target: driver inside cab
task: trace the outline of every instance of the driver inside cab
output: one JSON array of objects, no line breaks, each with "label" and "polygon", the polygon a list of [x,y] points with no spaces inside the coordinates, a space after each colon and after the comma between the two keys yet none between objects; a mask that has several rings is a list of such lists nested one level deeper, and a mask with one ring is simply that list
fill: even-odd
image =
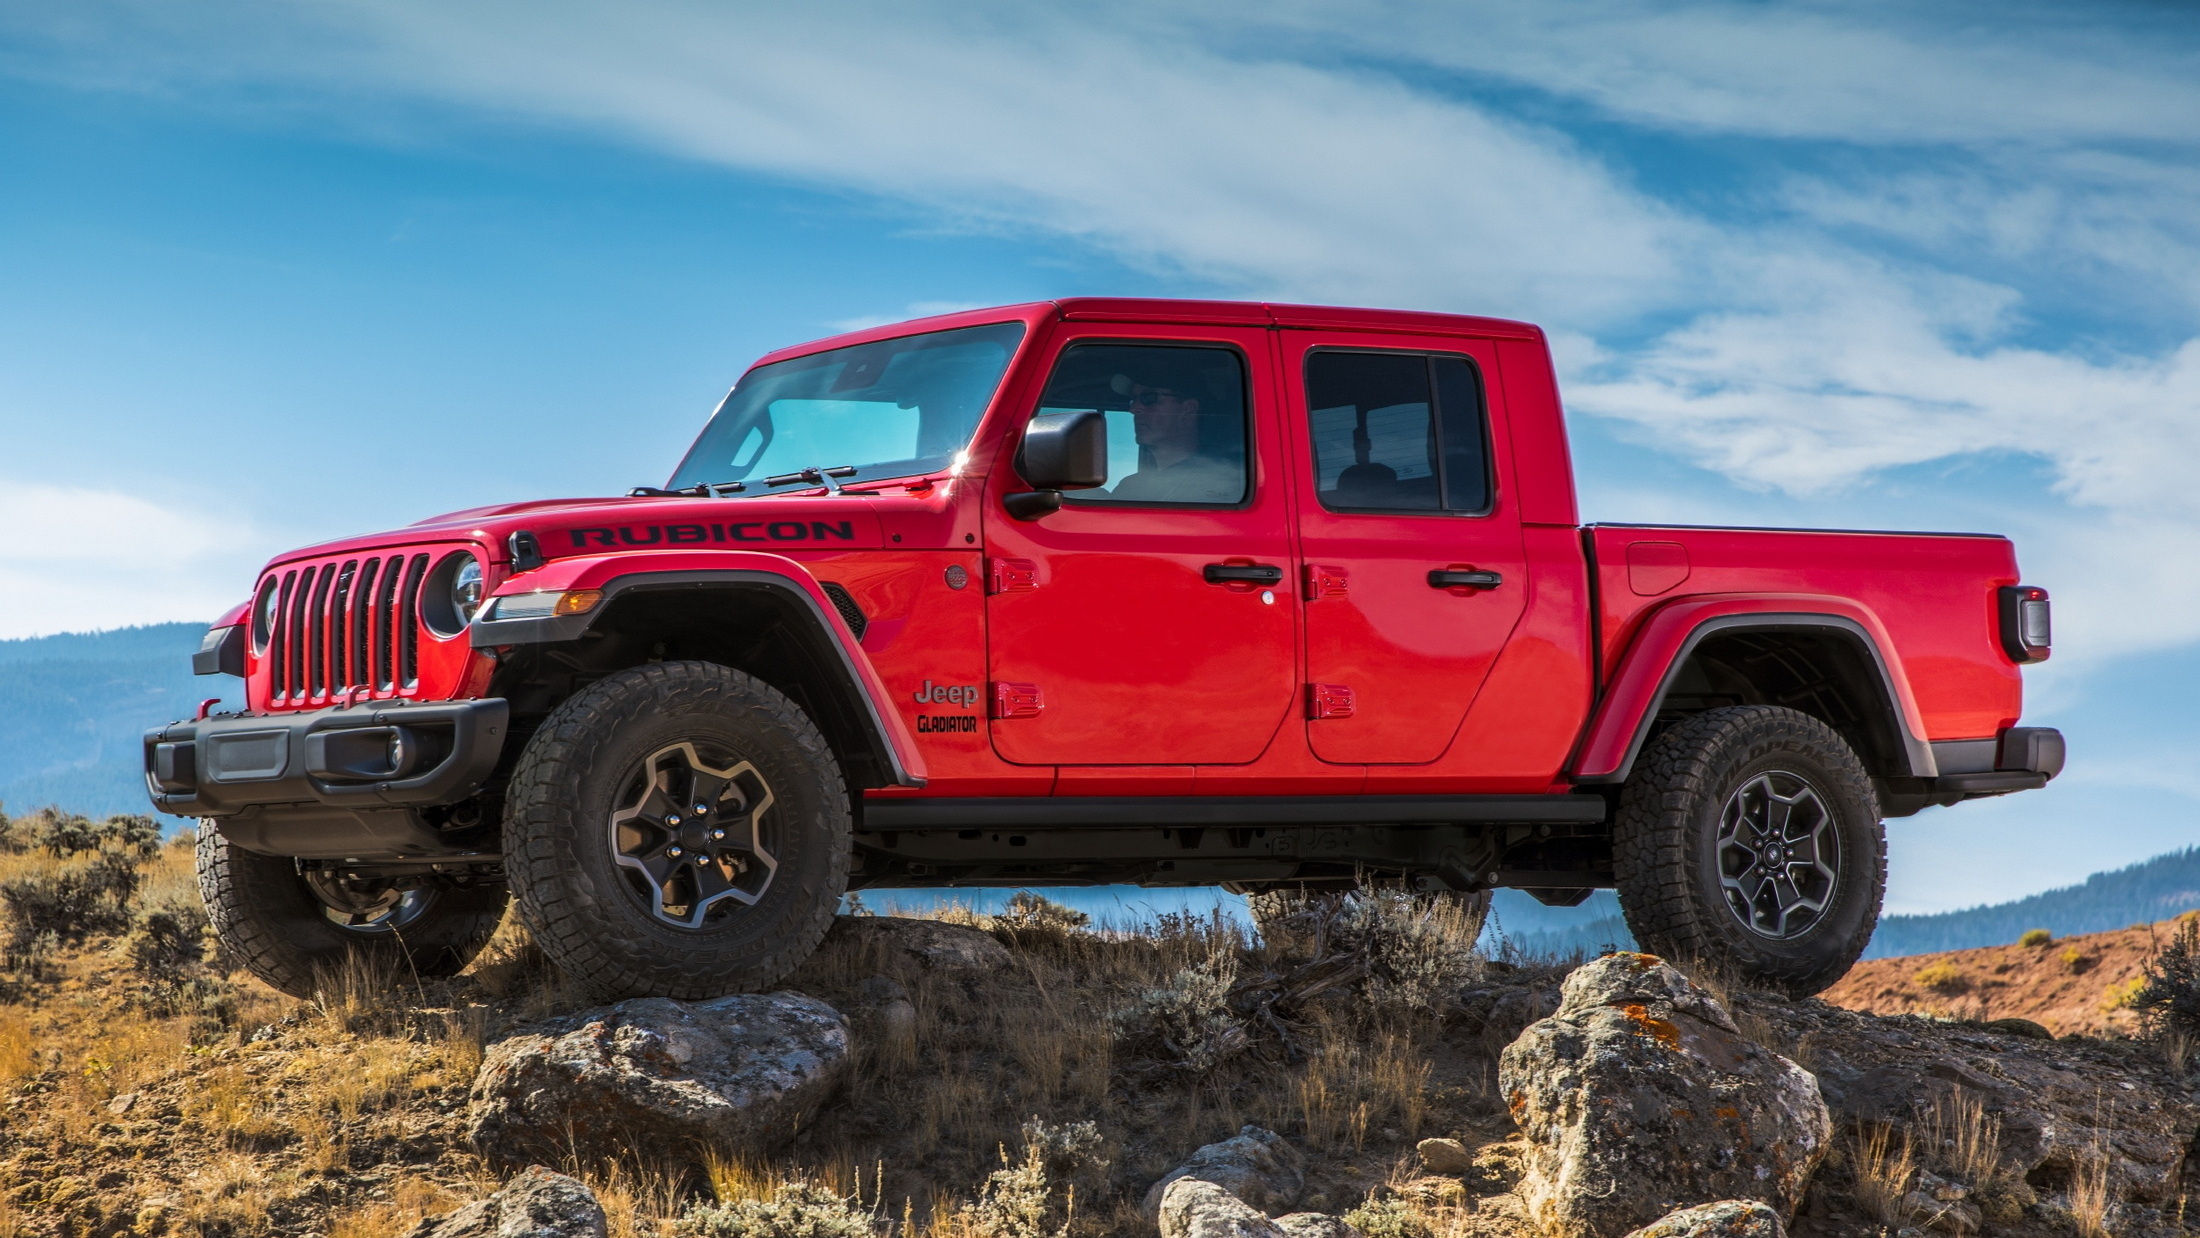
[{"label": "driver inside cab", "polygon": [[1117,373],[1109,384],[1118,395],[1128,396],[1141,467],[1109,487],[1112,499],[1129,502],[1181,504],[1230,504],[1242,500],[1246,488],[1243,464],[1212,455],[1203,445],[1203,403],[1205,384],[1192,366],[1153,366],[1138,374]]}]

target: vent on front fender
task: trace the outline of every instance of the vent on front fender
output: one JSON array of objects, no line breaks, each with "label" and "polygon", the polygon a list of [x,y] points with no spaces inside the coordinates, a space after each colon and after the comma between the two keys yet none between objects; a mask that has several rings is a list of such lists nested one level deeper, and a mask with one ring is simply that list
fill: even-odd
[{"label": "vent on front fender", "polygon": [[867,625],[867,617],[845,587],[837,582],[823,582],[821,586],[857,640],[862,641]]},{"label": "vent on front fender", "polygon": [[387,692],[418,681],[418,596],[430,557],[425,552],[408,556],[403,553],[318,563],[285,571],[275,585],[274,604],[265,612],[273,621],[262,641],[269,667],[271,703],[285,704],[334,695],[348,689]]}]

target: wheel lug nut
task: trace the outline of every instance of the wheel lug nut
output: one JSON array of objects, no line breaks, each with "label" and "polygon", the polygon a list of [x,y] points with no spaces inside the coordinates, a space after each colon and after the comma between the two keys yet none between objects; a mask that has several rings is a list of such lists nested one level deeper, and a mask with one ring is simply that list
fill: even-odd
[{"label": "wheel lug nut", "polygon": [[668,814],[666,818],[666,824],[673,826],[678,826],[681,822],[681,817],[676,814]]},{"label": "wheel lug nut", "polygon": [[675,846],[668,849],[667,855],[674,858],[680,858],[683,854],[683,850],[679,847]]},{"label": "wheel lug nut", "polygon": [[721,830],[714,830],[711,835],[712,840],[723,840],[725,837],[725,831]]},{"label": "wheel lug nut", "polygon": [[693,808],[693,813],[698,816],[707,815],[709,810],[707,805],[698,803]]}]

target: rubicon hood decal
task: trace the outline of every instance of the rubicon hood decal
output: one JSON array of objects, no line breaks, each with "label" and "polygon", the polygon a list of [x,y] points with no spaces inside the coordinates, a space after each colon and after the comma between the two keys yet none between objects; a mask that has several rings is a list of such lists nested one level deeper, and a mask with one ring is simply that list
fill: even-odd
[{"label": "rubicon hood decal", "polygon": [[658,524],[628,524],[576,527],[557,531],[545,540],[545,549],[553,554],[592,548],[633,547],[719,543],[855,542],[857,534],[854,521],[780,519]]}]

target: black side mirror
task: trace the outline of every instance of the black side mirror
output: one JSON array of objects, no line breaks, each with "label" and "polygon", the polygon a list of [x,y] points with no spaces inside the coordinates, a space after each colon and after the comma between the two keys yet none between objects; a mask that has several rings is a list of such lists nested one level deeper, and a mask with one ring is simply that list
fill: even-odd
[{"label": "black side mirror", "polygon": [[1036,490],[1005,496],[1004,503],[1012,516],[1022,520],[1034,520],[1060,509],[1064,490],[1092,488],[1107,484],[1106,416],[1096,409],[1034,417],[1028,424],[1016,459],[1016,469]]}]

